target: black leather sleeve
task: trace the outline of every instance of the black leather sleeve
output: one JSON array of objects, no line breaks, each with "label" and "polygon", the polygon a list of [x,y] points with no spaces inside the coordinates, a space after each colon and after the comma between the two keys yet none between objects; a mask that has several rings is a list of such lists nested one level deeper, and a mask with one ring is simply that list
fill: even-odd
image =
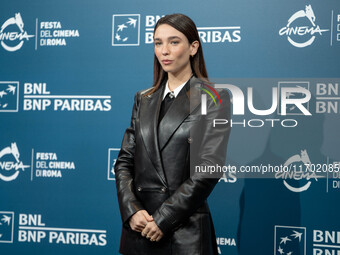
[{"label": "black leather sleeve", "polygon": [[119,154],[115,164],[115,172],[116,184],[118,199],[122,220],[124,225],[128,227],[128,221],[131,216],[138,211],[144,209],[142,205],[135,195],[134,192],[134,168],[135,140],[135,121],[138,114],[140,98],[141,96],[139,92],[135,96],[133,109],[132,114],[130,127],[126,129]]},{"label": "black leather sleeve", "polygon": [[[152,216],[153,216],[155,222],[161,230],[165,233],[176,230],[184,221],[198,210],[203,204],[220,178],[206,178],[207,176],[200,173],[194,173],[186,180],[182,184],[156,211]],[[224,106],[215,107],[213,100],[208,101],[207,114],[205,117],[205,123],[201,130],[202,138],[201,136],[200,147],[198,151],[199,165],[204,166],[204,165],[209,166],[218,164],[222,166],[225,164],[227,145],[230,132],[230,123],[213,127],[212,122],[213,119],[226,119],[230,120],[230,98],[228,93],[224,89],[219,93]]]}]

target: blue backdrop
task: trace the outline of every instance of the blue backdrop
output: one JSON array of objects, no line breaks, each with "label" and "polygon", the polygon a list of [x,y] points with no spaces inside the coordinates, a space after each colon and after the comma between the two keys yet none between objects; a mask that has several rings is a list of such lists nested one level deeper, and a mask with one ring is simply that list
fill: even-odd
[{"label": "blue backdrop", "polygon": [[[235,0],[223,1],[83,1],[28,1],[3,1],[0,10],[0,254],[118,254],[121,224],[116,194],[113,166],[119,150],[124,131],[129,126],[134,95],[137,91],[151,86],[153,74],[153,47],[152,34],[155,23],[162,15],[180,12],[192,17],[199,30],[209,75],[217,83],[231,83],[242,89],[245,99],[245,114],[232,116],[233,124],[228,150],[228,164],[241,168],[285,165],[297,169],[291,174],[254,175],[226,173],[209,198],[220,254],[340,254],[339,192],[340,184],[339,164],[340,158],[339,109],[340,3],[334,0],[316,1],[293,0],[277,1],[260,0],[254,1]],[[312,98],[302,105],[312,116],[307,116],[295,105],[287,105],[287,115],[282,114],[282,87],[305,88]],[[272,88],[277,88],[278,107],[269,115],[254,114],[249,108],[249,98],[253,98],[255,109],[269,109],[272,104]],[[300,93],[290,93],[287,98],[302,98]],[[287,126],[297,122],[296,128]],[[310,164],[308,172],[303,164]],[[253,87],[253,96],[248,92]]]}]

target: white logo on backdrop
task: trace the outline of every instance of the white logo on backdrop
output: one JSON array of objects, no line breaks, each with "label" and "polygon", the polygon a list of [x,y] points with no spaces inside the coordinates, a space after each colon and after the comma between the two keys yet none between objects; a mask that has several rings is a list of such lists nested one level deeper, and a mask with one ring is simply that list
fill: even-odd
[{"label": "white logo on backdrop", "polygon": [[[5,21],[3,25],[1,26],[0,35],[0,39],[2,47],[6,50],[11,52],[19,50],[23,45],[24,44],[24,40],[28,41],[30,37],[34,37],[34,35],[28,35],[26,31],[22,28],[24,28],[24,24],[21,16],[20,13],[16,13],[14,18],[12,17]],[[12,28],[12,32],[5,32],[6,28],[10,27],[12,25],[16,25],[20,32],[15,32]],[[9,44],[7,43],[13,41],[18,41],[17,45],[12,46],[8,45]]]},{"label": "white logo on backdrop", "polygon": [[109,148],[108,153],[108,167],[107,171],[108,171],[107,179],[110,180],[115,180],[115,173],[114,168],[116,161],[117,158],[120,150],[120,148]]},{"label": "white logo on backdrop", "polygon": [[285,109],[282,108],[282,104],[279,104],[277,109],[277,113],[280,115],[282,112],[286,112],[287,115],[303,115],[304,111],[300,108],[302,107],[308,111],[309,113],[310,111],[309,102],[311,97],[310,86],[310,82],[308,81],[279,81],[278,84],[278,89],[280,92],[283,88],[286,92],[287,91],[285,95],[279,95],[281,96],[281,100],[286,100],[289,102],[293,102],[297,99],[301,99],[305,96],[309,98],[309,100],[303,100],[306,102],[300,101],[296,101],[300,103],[294,104],[285,104]]},{"label": "white logo on backdrop", "polygon": [[[300,192],[308,190],[311,184],[311,178],[318,182],[318,178],[324,178],[324,176],[320,176],[316,175],[315,171],[310,171],[309,166],[312,164],[308,155],[307,150],[301,150],[301,155],[297,154],[290,157],[284,164],[289,170],[288,172],[279,172],[275,174],[275,179],[283,179],[283,183],[287,189],[293,192]],[[295,187],[291,184],[288,183],[289,178],[297,181],[305,179],[307,183],[299,187]],[[301,165],[294,165],[299,163]]]},{"label": "white logo on backdrop", "polygon": [[0,151],[0,159],[6,155],[11,155],[14,157],[15,161],[0,161],[0,170],[3,170],[7,172],[14,170],[13,174],[9,175],[4,175],[0,173],[0,179],[4,181],[10,181],[15,180],[18,176],[20,172],[19,170],[20,170],[24,171],[25,169],[31,167],[28,165],[24,165],[22,161],[19,160],[20,154],[18,148],[15,142],[10,144],[12,145],[5,148]]},{"label": "white logo on backdrop", "polygon": [[[315,38],[315,34],[319,34],[321,36],[323,32],[330,31],[327,29],[322,29],[317,25],[315,23],[316,18],[313,10],[311,5],[306,5],[304,10],[300,10],[295,13],[289,18],[286,26],[281,28],[278,35],[282,36],[286,35],[289,42],[295,47],[302,48],[310,45],[314,42]],[[293,22],[299,19],[307,19],[312,26],[292,26]],[[298,42],[297,40],[292,39],[292,35],[297,38],[298,37],[304,37],[309,35],[309,39],[302,42]]]},{"label": "white logo on backdrop", "polygon": [[[141,38],[140,29],[141,23],[140,25],[141,18],[141,14],[113,14],[112,33],[112,46],[139,46]],[[208,27],[197,27],[200,38],[202,43],[237,43],[241,41],[241,26],[210,26]],[[165,15],[146,15],[142,18],[145,20],[144,29],[145,27],[144,42],[146,44],[153,44],[154,40],[153,36],[154,28],[158,20]]]},{"label": "white logo on backdrop", "polygon": [[13,229],[14,225],[13,224],[14,216],[14,212],[10,212],[0,211],[0,243],[12,243],[13,241]]},{"label": "white logo on backdrop", "polygon": [[306,253],[306,228],[304,227],[286,226],[275,226],[274,233],[274,255],[291,255],[298,254],[305,255]]},{"label": "white logo on backdrop", "polygon": [[14,82],[0,81],[0,112],[16,112],[18,111],[18,107],[19,87],[19,82]]},{"label": "white logo on backdrop", "polygon": [[112,42],[112,46],[138,46],[139,44],[140,32],[140,14],[115,14],[117,15],[113,15]]}]

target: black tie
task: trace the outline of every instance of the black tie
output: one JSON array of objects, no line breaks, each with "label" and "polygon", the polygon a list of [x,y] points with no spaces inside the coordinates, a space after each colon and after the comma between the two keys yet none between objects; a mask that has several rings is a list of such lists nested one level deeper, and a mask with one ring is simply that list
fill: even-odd
[{"label": "black tie", "polygon": [[173,92],[168,92],[166,96],[163,100],[161,104],[160,112],[159,117],[159,122],[160,122],[170,107],[175,98]]}]

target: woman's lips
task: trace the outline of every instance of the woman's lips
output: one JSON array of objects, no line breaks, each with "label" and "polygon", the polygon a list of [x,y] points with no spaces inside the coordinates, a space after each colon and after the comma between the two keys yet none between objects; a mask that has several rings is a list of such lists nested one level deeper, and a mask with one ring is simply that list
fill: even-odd
[{"label": "woman's lips", "polygon": [[162,63],[166,65],[168,65],[172,63],[172,60],[162,60]]}]

